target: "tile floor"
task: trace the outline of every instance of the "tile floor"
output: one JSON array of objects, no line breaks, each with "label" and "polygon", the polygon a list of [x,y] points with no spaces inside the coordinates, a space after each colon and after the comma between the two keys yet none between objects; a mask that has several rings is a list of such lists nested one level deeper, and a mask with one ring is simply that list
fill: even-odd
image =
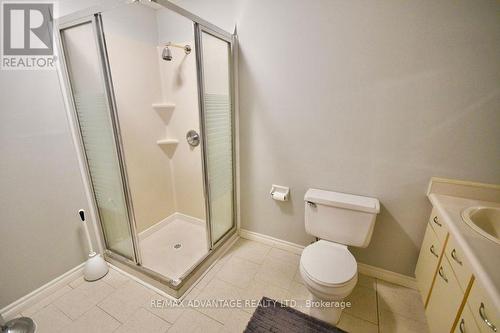
[{"label": "tile floor", "polygon": [[[183,308],[175,307],[157,308],[151,305],[167,299],[112,269],[106,277],[96,282],[85,282],[82,278],[78,278],[22,313],[32,317],[38,325],[38,332],[90,332],[94,333],[119,332],[204,332],[242,332],[255,308],[216,309],[212,308]],[[256,242],[240,239],[207,273],[186,296],[186,301],[194,302],[210,299],[260,299],[263,295],[276,299],[296,299],[298,304],[310,295],[302,283],[298,271],[299,255]],[[340,320],[339,327],[351,333],[362,332],[420,332],[428,332],[422,304],[417,291],[361,275],[359,282],[349,299],[354,306],[345,310]]]},{"label": "tile floor", "polygon": [[[188,221],[181,218],[177,218],[141,241],[140,242],[141,253],[144,266],[167,277],[175,280],[179,278],[201,259],[207,252],[207,238],[205,225],[195,222]],[[177,244],[181,244],[181,248],[173,248]]]}]

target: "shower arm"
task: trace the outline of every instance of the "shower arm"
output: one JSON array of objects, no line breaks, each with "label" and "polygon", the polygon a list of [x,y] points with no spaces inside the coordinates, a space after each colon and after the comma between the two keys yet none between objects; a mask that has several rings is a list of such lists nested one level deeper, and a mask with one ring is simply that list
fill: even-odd
[{"label": "shower arm", "polygon": [[190,53],[192,49],[190,45],[183,45],[175,44],[171,42],[169,42],[163,45],[167,47],[172,47],[179,48],[184,50],[186,54],[188,54]]}]

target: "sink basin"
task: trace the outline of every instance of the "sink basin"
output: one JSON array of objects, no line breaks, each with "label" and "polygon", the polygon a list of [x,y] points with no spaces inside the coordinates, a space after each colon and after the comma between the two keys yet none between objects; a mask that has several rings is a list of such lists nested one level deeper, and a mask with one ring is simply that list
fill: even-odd
[{"label": "sink basin", "polygon": [[466,209],[462,212],[462,217],[465,223],[467,223],[470,227],[483,236],[488,239],[500,245],[500,208],[488,207],[481,207],[470,207]]}]

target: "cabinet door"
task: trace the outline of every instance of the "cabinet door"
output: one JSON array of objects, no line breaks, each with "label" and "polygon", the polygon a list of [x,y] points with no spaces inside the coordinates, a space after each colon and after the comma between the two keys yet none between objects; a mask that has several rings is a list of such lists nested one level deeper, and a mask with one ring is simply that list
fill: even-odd
[{"label": "cabinet door", "polygon": [[500,331],[500,309],[495,308],[492,301],[491,302],[485,291],[479,283],[476,280],[473,285],[470,293],[468,297],[468,302],[473,315],[479,328],[482,333],[491,333]]},{"label": "cabinet door", "polygon": [[451,269],[451,267],[446,257],[443,256],[428,303],[425,311],[429,326],[431,332],[436,333],[451,332],[452,329],[463,299],[463,294],[459,285]]},{"label": "cabinet door", "polygon": [[432,226],[436,234],[439,241],[444,244],[446,241],[448,234],[448,230],[446,225],[441,217],[438,213],[436,208],[433,208],[431,214],[429,221],[429,222]]},{"label": "cabinet door", "polygon": [[465,305],[455,327],[454,333],[480,333],[479,329],[473,317],[473,315],[467,303]]},{"label": "cabinet door", "polygon": [[426,303],[438,266],[440,256],[442,252],[442,248],[430,224],[428,224],[426,230],[423,242],[421,248],[415,272],[418,287],[424,304]]},{"label": "cabinet door", "polygon": [[464,293],[467,289],[472,278],[472,270],[468,267],[470,267],[467,259],[461,249],[455,242],[454,238],[450,234],[445,250],[445,254],[450,263],[461,288]]}]

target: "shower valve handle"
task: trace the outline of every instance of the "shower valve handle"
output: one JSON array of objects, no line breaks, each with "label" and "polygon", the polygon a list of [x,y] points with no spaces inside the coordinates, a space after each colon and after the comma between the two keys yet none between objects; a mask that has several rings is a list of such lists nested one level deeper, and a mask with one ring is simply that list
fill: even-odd
[{"label": "shower valve handle", "polygon": [[187,141],[190,146],[195,147],[199,145],[200,143],[200,137],[198,133],[194,130],[191,130],[187,132],[186,137]]}]

